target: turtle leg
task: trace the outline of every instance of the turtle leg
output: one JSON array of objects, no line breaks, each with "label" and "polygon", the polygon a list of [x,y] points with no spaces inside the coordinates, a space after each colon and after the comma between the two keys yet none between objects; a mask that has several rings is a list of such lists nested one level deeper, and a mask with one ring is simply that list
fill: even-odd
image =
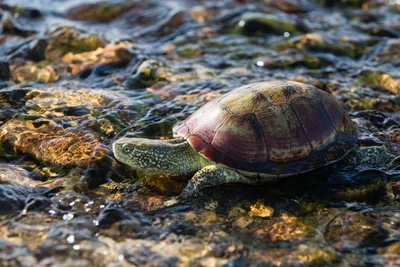
[{"label": "turtle leg", "polygon": [[177,203],[181,200],[197,195],[203,188],[217,186],[226,183],[237,183],[235,182],[250,184],[254,184],[255,181],[245,177],[240,174],[233,169],[218,165],[209,165],[196,172],[194,176],[190,180],[187,185],[179,196],[171,199],[166,202],[167,207]]},{"label": "turtle leg", "polygon": [[198,192],[207,187],[212,187],[226,183],[235,183],[237,182],[251,184],[255,182],[250,179],[245,177],[240,174],[233,169],[218,165],[209,165],[196,172],[194,176],[190,180],[187,186],[185,187],[180,196],[182,198],[186,198],[197,195]]}]

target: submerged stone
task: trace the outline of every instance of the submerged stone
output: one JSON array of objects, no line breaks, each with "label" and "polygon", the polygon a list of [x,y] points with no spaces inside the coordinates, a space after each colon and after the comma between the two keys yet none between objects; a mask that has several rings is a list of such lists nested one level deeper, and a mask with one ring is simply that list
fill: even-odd
[{"label": "submerged stone", "polygon": [[324,235],[327,241],[335,248],[350,249],[354,249],[357,247],[373,247],[382,245],[384,240],[389,237],[389,232],[382,224],[379,214],[369,211],[359,213],[357,212],[348,212],[341,214],[332,220],[327,226]]},{"label": "submerged stone", "polygon": [[271,0],[272,4],[279,9],[284,12],[289,13],[300,13],[307,12],[311,10],[310,4],[308,0]]},{"label": "submerged stone", "polygon": [[273,214],[273,209],[269,207],[263,205],[262,203],[258,202],[257,203],[251,206],[250,205],[250,210],[248,214],[249,216],[256,217],[263,217],[261,218],[271,217]]},{"label": "submerged stone", "polygon": [[82,4],[77,6],[70,9],[66,12],[66,17],[73,20],[81,20],[93,22],[99,22],[103,23],[110,22],[118,18],[124,13],[137,8],[141,7],[143,5],[138,1],[116,1],[115,3],[111,3],[107,1],[101,1],[101,2],[90,4]]},{"label": "submerged stone", "polygon": [[11,76],[10,69],[8,61],[4,60],[0,60],[0,80],[5,80],[5,81],[9,80]]},{"label": "submerged stone", "polygon": [[259,36],[263,34],[283,34],[287,32],[291,34],[297,33],[299,30],[297,26],[296,27],[296,22],[289,18],[283,14],[271,14],[257,13],[246,13],[241,16],[239,20],[235,22],[235,25],[232,31],[235,33],[237,32],[241,33],[245,35],[254,36],[254,35]]},{"label": "submerged stone", "polygon": [[346,7],[361,8],[365,5],[368,6],[367,3],[368,2],[373,2],[375,1],[363,0],[341,0],[337,1],[333,0],[313,0],[316,2],[324,5],[328,7],[332,7],[337,6]]},{"label": "submerged stone", "polygon": [[373,87],[382,87],[386,89],[394,94],[398,94],[400,91],[400,79],[395,79],[389,75],[385,73],[377,71],[371,70],[363,70],[358,76],[358,82],[364,86]]},{"label": "submerged stone", "polygon": [[321,52],[327,52],[335,54],[335,55],[344,56],[355,58],[358,58],[363,55],[365,48],[366,50],[366,45],[363,41],[352,40],[349,38],[343,37],[336,39],[329,38],[319,34],[306,34],[289,39],[287,42],[278,45],[277,48],[280,50],[291,48],[295,48],[300,51]]},{"label": "submerged stone", "polygon": [[29,30],[24,27],[19,23],[8,13],[3,13],[1,19],[1,25],[0,30],[2,34],[7,34],[18,35],[22,36],[27,37],[33,34],[33,31]]},{"label": "submerged stone", "polygon": [[138,67],[133,74],[133,76],[129,78],[126,82],[127,86],[131,88],[136,88],[138,89],[153,85],[158,82],[163,81],[168,81],[168,74],[164,65],[164,64],[155,60],[144,60]]},{"label": "submerged stone", "polygon": [[47,41],[47,46],[44,53],[46,59],[52,61],[59,60],[61,56],[62,56],[70,52],[75,53],[79,53],[91,51],[95,50],[100,47],[105,47],[105,40],[96,35],[88,33],[78,29],[70,27],[60,27],[46,33]]},{"label": "submerged stone", "polygon": [[335,64],[330,59],[325,57],[319,56],[313,56],[305,54],[304,55],[300,55],[282,56],[269,58],[262,60],[256,62],[256,65],[260,67],[275,69],[282,68],[291,68],[304,67],[310,69],[317,69],[329,66]]},{"label": "submerged stone", "polygon": [[29,64],[24,66],[18,67],[13,67],[12,70],[13,75],[13,79],[18,82],[36,81],[40,81],[48,83],[57,81],[59,78],[52,66],[40,67],[36,65],[32,64],[33,65]]},{"label": "submerged stone", "polygon": [[[0,131],[0,141],[4,144],[11,148],[17,153],[22,153],[30,155],[36,159],[46,163],[61,166],[80,166],[84,167],[89,165],[96,155],[96,151],[102,147],[102,145],[92,132],[81,130],[73,130],[63,129],[63,127],[48,120],[26,121],[14,119],[1,126]],[[99,160],[109,156],[110,155],[102,155]]]}]

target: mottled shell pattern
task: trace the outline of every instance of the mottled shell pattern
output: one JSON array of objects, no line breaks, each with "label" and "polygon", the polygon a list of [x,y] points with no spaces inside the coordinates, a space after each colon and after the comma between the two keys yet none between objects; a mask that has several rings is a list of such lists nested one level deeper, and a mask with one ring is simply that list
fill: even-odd
[{"label": "mottled shell pattern", "polygon": [[185,120],[176,124],[173,128],[174,135],[183,137],[199,153],[204,157],[248,174],[260,174],[260,176],[289,176],[309,171],[337,161],[356,146],[356,128],[340,104],[328,93],[306,84],[290,81],[270,81],[251,84],[237,88],[206,104]]}]

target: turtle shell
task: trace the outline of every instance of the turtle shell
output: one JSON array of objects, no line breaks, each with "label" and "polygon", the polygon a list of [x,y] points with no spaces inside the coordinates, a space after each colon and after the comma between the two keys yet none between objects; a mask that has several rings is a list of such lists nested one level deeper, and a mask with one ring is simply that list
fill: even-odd
[{"label": "turtle shell", "polygon": [[262,176],[287,176],[309,171],[339,160],[356,145],[356,128],[342,106],[328,93],[306,84],[290,81],[270,81],[250,84],[233,90],[206,104],[185,120],[176,124],[173,128],[174,135],[182,137],[199,153],[204,157],[215,162],[220,163],[248,174],[256,173]]}]

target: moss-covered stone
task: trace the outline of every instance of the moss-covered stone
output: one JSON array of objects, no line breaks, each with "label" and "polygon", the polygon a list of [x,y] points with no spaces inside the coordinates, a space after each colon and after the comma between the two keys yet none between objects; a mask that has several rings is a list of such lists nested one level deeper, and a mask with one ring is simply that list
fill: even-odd
[{"label": "moss-covered stone", "polygon": [[200,53],[198,47],[193,45],[188,45],[181,47],[177,49],[177,52],[180,57],[185,58],[192,58],[197,56],[201,54]]},{"label": "moss-covered stone", "polygon": [[124,13],[140,6],[139,1],[117,1],[111,2],[107,1],[103,1],[97,3],[80,5],[76,7],[70,9],[66,12],[66,16],[71,19],[76,20],[83,20],[93,22],[101,22],[103,23],[110,22],[116,19]]},{"label": "moss-covered stone", "polygon": [[129,87],[138,88],[142,88],[153,85],[161,81],[168,81],[168,74],[166,69],[162,63],[155,60],[146,60],[139,66],[136,72],[132,78],[131,76],[127,82]]},{"label": "moss-covered stone", "polygon": [[374,183],[370,185],[365,185],[357,187],[351,187],[346,189],[342,191],[337,192],[337,195],[340,200],[351,201],[356,201],[375,202],[379,201],[379,200],[387,195],[387,188],[388,184],[384,182],[380,182],[378,183]]},{"label": "moss-covered stone", "polygon": [[58,60],[64,55],[70,52],[73,53],[79,53],[91,51],[95,50],[100,47],[105,47],[105,41],[97,35],[86,33],[83,31],[75,28],[69,27],[63,27],[55,30],[49,33],[49,37],[47,46],[45,50],[45,59],[53,61]]},{"label": "moss-covered stone", "polygon": [[335,40],[330,38],[325,37],[319,34],[308,34],[296,37],[295,37],[288,40],[287,42],[277,45],[277,49],[281,50],[285,50],[289,48],[295,48],[300,51],[319,52],[328,52],[337,55],[341,56],[345,56],[353,58],[359,58],[364,53],[366,45],[360,42],[354,41],[347,38],[339,38]]},{"label": "moss-covered stone", "polygon": [[240,19],[241,20],[236,21],[234,26],[232,29],[232,33],[240,33],[246,35],[252,36],[256,35],[273,34],[283,34],[287,32],[291,34],[299,32],[295,22],[281,14],[277,15],[277,14],[249,13],[244,13]]},{"label": "moss-covered stone", "polygon": [[[312,56],[308,54],[302,55],[282,56],[274,58],[270,58],[260,61],[257,61],[256,65],[266,68],[289,68],[304,67],[310,69],[317,69],[332,65],[333,63],[328,58]],[[262,62],[261,66],[260,64],[259,62]]]},{"label": "moss-covered stone", "polygon": [[394,94],[398,94],[400,91],[400,79],[396,79],[387,74],[380,71],[368,70],[363,70],[358,76],[356,82],[358,85],[375,88],[376,87],[381,87],[386,89]]}]

